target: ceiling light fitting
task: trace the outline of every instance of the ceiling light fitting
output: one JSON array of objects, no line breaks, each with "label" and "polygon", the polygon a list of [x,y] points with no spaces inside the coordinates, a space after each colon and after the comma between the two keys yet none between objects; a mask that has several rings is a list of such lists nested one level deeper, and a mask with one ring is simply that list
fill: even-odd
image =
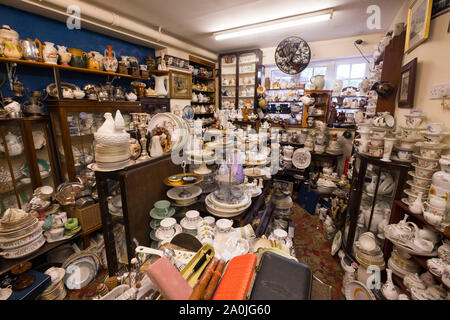
[{"label": "ceiling light fitting", "polygon": [[213,33],[215,40],[222,40],[250,35],[265,32],[277,30],[312,23],[329,20],[332,18],[333,13],[333,9],[322,10],[278,19],[268,21],[244,26],[221,31]]}]

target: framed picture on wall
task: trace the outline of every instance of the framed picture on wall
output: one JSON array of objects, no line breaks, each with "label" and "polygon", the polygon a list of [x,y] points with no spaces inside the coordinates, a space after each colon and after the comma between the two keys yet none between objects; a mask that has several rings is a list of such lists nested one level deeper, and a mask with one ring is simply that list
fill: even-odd
[{"label": "framed picture on wall", "polygon": [[192,75],[187,73],[180,72],[171,70],[169,74],[170,92],[170,97],[173,99],[191,99],[192,93],[191,87],[192,85]]},{"label": "framed picture on wall", "polygon": [[405,53],[409,53],[427,39],[429,35],[429,32],[431,16],[433,0],[414,0],[409,7],[408,12],[407,28],[406,32],[405,49]]},{"label": "framed picture on wall", "polygon": [[414,98],[415,85],[417,62],[417,58],[414,59],[404,66],[403,66],[401,70],[399,91],[398,96],[398,104],[399,108],[413,108]]}]

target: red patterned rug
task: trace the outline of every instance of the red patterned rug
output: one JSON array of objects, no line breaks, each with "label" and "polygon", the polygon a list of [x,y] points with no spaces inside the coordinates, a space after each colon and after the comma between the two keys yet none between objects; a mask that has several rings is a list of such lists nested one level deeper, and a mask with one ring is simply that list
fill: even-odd
[{"label": "red patterned rug", "polygon": [[342,281],[344,274],[340,265],[339,258],[331,256],[331,242],[326,239],[323,234],[323,226],[318,216],[310,214],[294,202],[293,213],[291,218],[295,224],[294,246],[297,259],[310,267],[314,275],[324,283],[332,287],[332,297],[336,300],[345,299],[341,292],[342,285]]}]

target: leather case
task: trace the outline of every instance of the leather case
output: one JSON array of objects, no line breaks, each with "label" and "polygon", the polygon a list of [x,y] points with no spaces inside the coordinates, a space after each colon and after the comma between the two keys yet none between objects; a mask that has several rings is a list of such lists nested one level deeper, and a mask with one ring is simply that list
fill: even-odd
[{"label": "leather case", "polygon": [[262,254],[257,270],[257,274],[255,278],[250,298],[250,300],[310,300],[311,287],[312,283],[312,273],[309,267],[294,260],[273,252],[267,251]]},{"label": "leather case", "polygon": [[232,258],[229,262],[224,274],[216,290],[213,300],[244,300],[246,297],[250,287],[253,277],[257,260],[256,254],[247,254]]}]

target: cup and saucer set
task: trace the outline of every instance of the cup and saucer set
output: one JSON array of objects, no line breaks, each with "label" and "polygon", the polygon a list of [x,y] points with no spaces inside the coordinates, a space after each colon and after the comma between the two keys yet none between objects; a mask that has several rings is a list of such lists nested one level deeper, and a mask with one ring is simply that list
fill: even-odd
[{"label": "cup and saucer set", "polygon": [[163,243],[170,242],[173,237],[178,234],[182,232],[182,228],[177,222],[175,218],[169,217],[170,218],[165,218],[160,221],[160,223],[159,227],[151,232],[150,237],[155,241]]},{"label": "cup and saucer set", "polygon": [[184,233],[188,233],[194,236],[198,235],[197,234],[197,228],[199,223],[203,220],[200,216],[199,212],[196,210],[190,210],[185,213],[185,217],[180,221],[180,224]]},{"label": "cup and saucer set", "polygon": [[[172,217],[175,213],[175,208],[171,207],[171,203],[166,200],[162,200],[155,202],[154,207],[150,212],[150,217],[152,218],[150,222],[150,227],[152,230],[150,233],[150,237],[153,241],[151,245],[152,248],[157,248],[160,241],[163,241],[159,237],[166,236],[169,235],[169,232],[164,233],[159,232],[157,237],[156,233],[160,228],[163,220]],[[173,219],[178,227],[179,228],[181,233],[181,226],[177,224],[175,219]],[[170,226],[176,228],[178,228],[174,226]],[[174,236],[173,234],[170,238]]]},{"label": "cup and saucer set", "polygon": [[56,214],[48,215],[48,216],[42,228],[45,230],[44,235],[48,243],[50,243],[70,239],[82,229],[77,218],[72,218],[68,219],[66,212],[60,212]]}]

